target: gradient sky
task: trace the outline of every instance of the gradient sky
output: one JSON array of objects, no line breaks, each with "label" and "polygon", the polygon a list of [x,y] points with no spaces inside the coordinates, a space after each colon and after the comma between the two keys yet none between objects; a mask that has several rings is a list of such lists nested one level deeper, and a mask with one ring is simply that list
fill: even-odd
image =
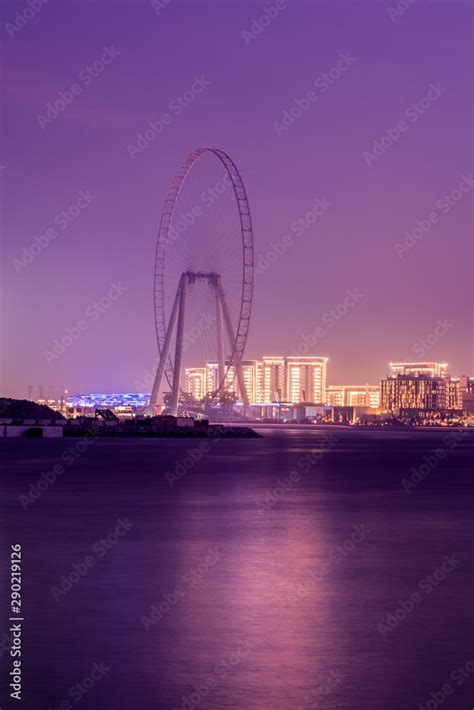
[{"label": "gradient sky", "polygon": [[[436,204],[472,173],[473,3],[416,0],[401,16],[389,17],[397,1],[306,2],[292,0],[254,40],[242,36],[273,2],[175,0],[157,12],[151,2],[49,1],[18,32],[10,27],[28,3],[3,0],[1,14],[3,70],[1,171],[2,209],[2,319],[1,394],[26,397],[28,384],[64,385],[72,392],[134,390],[157,357],[153,315],[153,258],[159,218],[169,182],[184,157],[197,146],[212,145],[226,149],[243,173],[253,213],[257,262],[323,197],[332,205],[275,263],[257,278],[252,324],[246,357],[290,353],[355,289],[362,296],[332,328],[325,327],[308,354],[329,356],[328,383],[355,384],[380,381],[390,360],[423,358],[447,361],[453,374],[473,373],[472,186],[445,215]],[[145,151],[131,159],[127,147],[202,75],[210,84]],[[80,320],[94,301],[105,295],[114,281],[127,289],[58,359],[49,364],[44,352]],[[353,58],[351,65],[288,130],[278,135],[274,125],[344,54]],[[79,216],[24,267],[17,264],[39,235],[44,235],[59,213],[75,203],[81,190],[95,195]],[[41,128],[37,116],[76,82],[82,92],[50,123]],[[405,116],[407,130],[369,166],[363,155]],[[395,246],[430,212],[438,213],[438,222],[400,257]],[[101,56],[106,46],[119,53],[88,86],[77,77]],[[441,95],[413,122],[405,113],[427,95],[432,83],[442,88]],[[434,333],[427,347],[419,342]]]}]

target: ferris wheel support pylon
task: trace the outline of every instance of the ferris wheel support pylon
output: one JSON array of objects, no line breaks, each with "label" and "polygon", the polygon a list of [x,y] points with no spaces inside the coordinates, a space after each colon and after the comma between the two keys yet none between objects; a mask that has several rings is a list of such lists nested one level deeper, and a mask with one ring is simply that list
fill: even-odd
[{"label": "ferris wheel support pylon", "polygon": [[158,398],[167,360],[169,353],[175,327],[178,310],[180,302],[180,287],[178,284],[178,287],[172,309],[164,343],[160,358],[158,367],[149,401],[148,410],[148,415],[153,416],[155,412],[154,411]]},{"label": "ferris wheel support pylon", "polygon": [[[219,377],[218,388],[225,391],[224,326],[226,330],[230,348],[235,344],[235,335],[223,285],[221,277],[216,273],[207,274],[188,272],[181,274],[171,314],[149,403],[148,412],[152,417],[157,402],[174,332],[176,327],[176,335],[173,380],[170,403],[170,414],[177,417],[182,375],[182,363],[187,290],[189,283],[195,283],[196,279],[204,276],[208,278],[208,283],[215,292],[217,332],[218,376]],[[245,405],[249,404],[247,392],[241,364],[239,361],[236,366],[236,373],[241,397]]]},{"label": "ferris wheel support pylon", "polygon": [[173,384],[171,393],[170,412],[171,416],[177,416],[181,380],[182,368],[183,341],[186,304],[187,289],[189,274],[182,274],[180,278],[179,291],[179,303],[176,340],[174,365]]},{"label": "ferris wheel support pylon", "polygon": [[[216,288],[221,305],[228,336],[231,349],[235,341],[235,335],[226,298],[224,289],[222,285],[222,281],[220,276],[217,276],[216,283]],[[240,360],[236,367],[236,371],[241,397],[245,405],[249,405],[249,401],[246,388],[242,369]]]},{"label": "ferris wheel support pylon", "polygon": [[222,383],[225,379],[225,356],[224,333],[222,306],[220,300],[218,288],[215,288],[216,316],[217,351],[218,367],[218,383]]}]

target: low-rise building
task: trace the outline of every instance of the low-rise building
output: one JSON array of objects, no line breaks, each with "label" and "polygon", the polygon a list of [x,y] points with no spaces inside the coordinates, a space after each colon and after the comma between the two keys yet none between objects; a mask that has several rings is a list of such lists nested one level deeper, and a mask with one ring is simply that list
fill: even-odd
[{"label": "low-rise building", "polygon": [[331,385],[326,388],[326,399],[327,403],[337,406],[351,406],[368,407],[372,409],[378,409],[380,406],[380,385],[371,385],[367,384],[358,386],[350,385]]}]

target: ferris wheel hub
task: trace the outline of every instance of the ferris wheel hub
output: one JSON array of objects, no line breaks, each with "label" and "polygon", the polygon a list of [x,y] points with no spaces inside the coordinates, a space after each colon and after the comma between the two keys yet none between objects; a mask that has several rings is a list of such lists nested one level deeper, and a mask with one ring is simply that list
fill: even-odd
[{"label": "ferris wheel hub", "polygon": [[192,284],[196,282],[203,283],[207,283],[214,286],[217,285],[220,275],[216,272],[206,272],[200,271],[198,272],[188,271],[183,273],[187,278],[189,284]]}]

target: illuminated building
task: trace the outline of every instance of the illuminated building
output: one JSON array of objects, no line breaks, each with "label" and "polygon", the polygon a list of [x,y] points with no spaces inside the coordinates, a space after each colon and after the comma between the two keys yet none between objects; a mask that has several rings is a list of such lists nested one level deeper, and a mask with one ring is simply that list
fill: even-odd
[{"label": "illuminated building", "polygon": [[[218,361],[211,361],[206,364],[205,371],[205,380],[206,390],[205,394],[211,395],[219,388]],[[225,375],[225,388],[228,393],[233,393],[237,394],[237,383],[235,375],[235,367],[229,367],[229,363],[227,360],[225,363],[226,370]]]},{"label": "illuminated building", "polygon": [[396,376],[391,376],[381,382],[381,406],[383,410],[399,414],[401,409],[434,410],[447,409],[449,400],[448,389],[448,379],[439,377],[432,377],[425,375],[413,376],[400,374]]},{"label": "illuminated building", "polygon": [[211,394],[216,391],[219,385],[218,380],[218,365],[217,361],[216,361],[206,363],[205,372],[205,394]]},{"label": "illuminated building", "polygon": [[122,419],[132,419],[136,417],[137,413],[136,408],[130,405],[120,405],[113,408],[113,413],[118,417]]},{"label": "illuminated building", "polygon": [[[218,389],[220,383],[218,381],[218,365],[217,361],[209,361],[204,368],[186,368],[185,373],[185,389],[186,393],[192,395],[196,400],[201,401],[206,395],[210,395]],[[248,396],[251,402],[254,399],[256,386],[256,374],[255,361],[242,361],[241,365],[245,384]],[[240,396],[237,378],[234,367],[229,367],[229,361],[226,361],[226,391]]]},{"label": "illuminated building", "polygon": [[381,407],[386,411],[398,414],[403,410],[418,410],[433,411],[462,410],[462,392],[459,378],[450,378],[447,373],[447,365],[443,363],[424,363],[390,363],[391,374],[381,382]]},{"label": "illuminated building", "polygon": [[130,406],[138,408],[145,408],[148,402],[150,393],[117,393],[110,394],[102,393],[91,393],[89,394],[84,394],[69,396],[66,401],[67,405],[72,407],[91,408],[111,408],[125,406]]},{"label": "illuminated building", "polygon": [[323,402],[326,388],[326,372],[327,358],[312,356],[265,356],[260,360],[256,361],[256,397],[254,401],[258,403],[274,403],[278,402],[297,403],[305,401],[310,402]]},{"label": "illuminated building", "polygon": [[285,358],[286,362],[287,384],[287,401],[292,403],[307,402],[321,403],[324,402],[326,391],[326,371],[328,357],[298,356],[290,356]]},{"label": "illuminated building", "polygon": [[206,368],[187,368],[185,374],[185,384],[186,392],[198,401],[201,401],[204,397],[206,393]]},{"label": "illuminated building", "polygon": [[262,403],[270,403],[286,400],[286,378],[285,357],[273,357],[265,356],[255,364],[256,372],[256,391],[255,402]]},{"label": "illuminated building", "polygon": [[257,370],[255,361],[245,360],[241,364],[243,375],[245,385],[248,397],[250,402],[256,402],[257,376]]},{"label": "illuminated building", "polygon": [[405,375],[415,376],[424,375],[432,377],[444,377],[447,373],[447,363],[425,362],[404,362],[400,363],[390,363],[390,376]]},{"label": "illuminated building", "polygon": [[474,378],[463,375],[463,376],[455,378],[450,378],[449,385],[449,409],[462,409],[471,413],[474,409]]},{"label": "illuminated building", "polygon": [[460,378],[449,378],[448,383],[448,409],[463,409],[463,393],[461,387]]},{"label": "illuminated building", "polygon": [[474,414],[474,377],[468,377],[464,375],[459,378],[459,389],[462,402],[462,407],[464,411],[470,414]]},{"label": "illuminated building", "polygon": [[149,393],[91,393],[68,396],[65,402],[65,408],[64,415],[69,418],[73,418],[85,415],[92,416],[95,409],[109,409],[121,418],[131,418],[136,415],[144,412],[149,399]]},{"label": "illuminated building", "polygon": [[[327,358],[308,356],[303,357],[265,356],[260,360],[246,360],[241,363],[243,376],[248,396],[250,402],[260,404],[312,402],[324,402],[326,387],[326,374]],[[203,378],[205,394],[210,394],[218,389],[218,365],[216,361],[209,361],[204,368],[186,368],[186,392],[196,397],[195,392],[201,391],[201,383]],[[234,368],[230,367],[226,375],[226,387],[228,392],[233,392],[240,398],[239,390]],[[192,388],[193,377],[197,380],[194,391]]]},{"label": "illuminated building", "polygon": [[474,394],[474,377],[468,377],[464,375],[460,377],[460,381],[461,389],[463,393]]},{"label": "illuminated building", "polygon": [[361,386],[341,386],[331,385],[326,388],[326,402],[335,406],[345,406],[368,407],[374,409],[378,409],[380,405],[380,385],[370,385],[366,384]]}]

